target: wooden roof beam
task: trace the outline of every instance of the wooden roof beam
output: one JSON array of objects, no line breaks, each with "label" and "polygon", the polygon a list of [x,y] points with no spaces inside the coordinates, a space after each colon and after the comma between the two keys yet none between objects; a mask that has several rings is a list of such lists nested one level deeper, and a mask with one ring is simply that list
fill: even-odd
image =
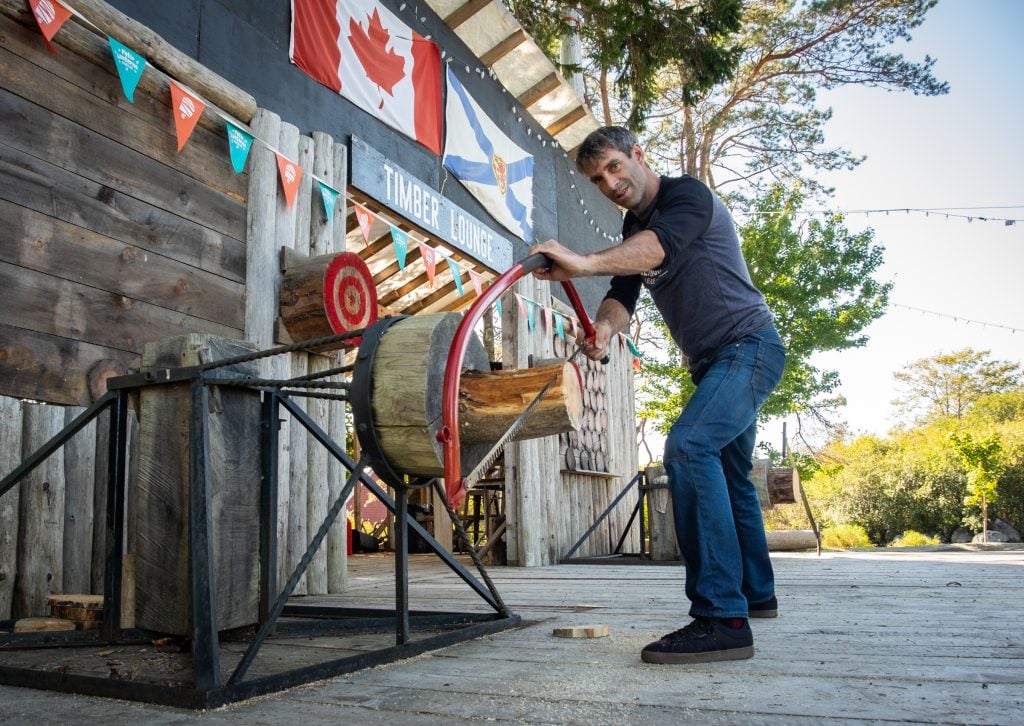
[{"label": "wooden roof beam", "polygon": [[545,130],[552,136],[554,136],[586,116],[588,110],[581,104],[548,126]]},{"label": "wooden roof beam", "polygon": [[520,95],[517,99],[524,108],[528,108],[546,95],[560,87],[560,81],[557,73],[552,72],[547,76],[539,81]]},{"label": "wooden roof beam", "polygon": [[528,40],[528,36],[525,30],[520,27],[514,32],[485,53],[480,58],[481,62],[489,68]]},{"label": "wooden roof beam", "polygon": [[469,20],[478,13],[491,5],[492,0],[471,0],[458,8],[448,15],[445,19],[446,24],[453,30],[457,29],[461,25]]}]

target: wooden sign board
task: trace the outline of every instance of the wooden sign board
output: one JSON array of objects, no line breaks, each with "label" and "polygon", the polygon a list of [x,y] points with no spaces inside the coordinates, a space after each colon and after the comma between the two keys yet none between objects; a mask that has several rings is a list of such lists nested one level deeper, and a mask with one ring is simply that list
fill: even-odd
[{"label": "wooden sign board", "polygon": [[513,246],[509,240],[452,202],[426,183],[384,156],[354,135],[351,140],[351,155],[352,165],[351,184],[408,220],[418,227],[496,272],[503,273],[513,265]]}]

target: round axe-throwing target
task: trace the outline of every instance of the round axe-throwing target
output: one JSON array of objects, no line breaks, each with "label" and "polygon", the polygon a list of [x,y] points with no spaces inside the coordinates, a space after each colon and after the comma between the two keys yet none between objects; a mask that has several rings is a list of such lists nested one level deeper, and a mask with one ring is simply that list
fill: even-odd
[{"label": "round axe-throwing target", "polygon": [[[365,329],[374,323],[378,316],[377,290],[368,267],[356,253],[343,252],[308,258],[291,258],[282,280],[280,299],[280,317],[293,342],[298,342]],[[359,337],[342,341],[338,346],[353,347],[359,345]]]},{"label": "round axe-throwing target", "polygon": [[344,252],[336,255],[327,267],[324,278],[324,283],[326,314],[332,330],[337,334],[366,328],[377,320],[377,293],[369,268],[358,255],[350,252]]}]

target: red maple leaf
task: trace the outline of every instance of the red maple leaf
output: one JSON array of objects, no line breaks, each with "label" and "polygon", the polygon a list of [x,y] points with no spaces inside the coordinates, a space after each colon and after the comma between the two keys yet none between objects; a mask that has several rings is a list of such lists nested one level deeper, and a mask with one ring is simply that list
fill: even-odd
[{"label": "red maple leaf", "polygon": [[[393,86],[404,78],[405,58],[386,47],[390,39],[389,31],[382,26],[376,7],[369,17],[368,32],[354,18],[350,18],[350,34],[348,39],[368,78],[382,90],[393,96]],[[384,102],[383,97],[378,108],[383,108]]]}]

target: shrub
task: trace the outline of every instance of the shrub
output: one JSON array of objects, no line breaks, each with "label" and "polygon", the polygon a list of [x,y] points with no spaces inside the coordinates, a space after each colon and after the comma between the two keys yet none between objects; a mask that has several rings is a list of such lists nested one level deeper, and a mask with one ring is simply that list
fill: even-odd
[{"label": "shrub", "polygon": [[889,546],[894,547],[912,547],[939,544],[938,538],[934,537],[930,537],[914,530],[906,530],[903,534],[892,541]]},{"label": "shrub", "polygon": [[872,544],[864,527],[857,525],[842,524],[825,528],[822,532],[822,543],[823,547],[834,549],[842,549],[860,547],[870,547]]}]

